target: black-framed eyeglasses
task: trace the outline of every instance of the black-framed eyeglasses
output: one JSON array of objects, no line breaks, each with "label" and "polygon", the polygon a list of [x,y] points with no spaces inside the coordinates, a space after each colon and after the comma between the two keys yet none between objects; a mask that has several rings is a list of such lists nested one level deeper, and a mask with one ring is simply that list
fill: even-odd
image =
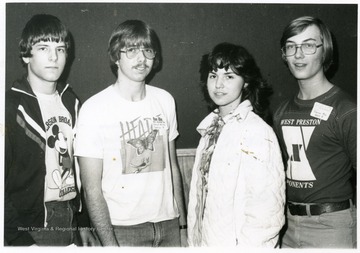
[{"label": "black-framed eyeglasses", "polygon": [[148,59],[150,59],[150,60],[155,58],[156,53],[153,49],[149,48],[143,48],[133,47],[129,47],[131,48],[126,48],[125,51],[121,50],[119,51],[127,54],[125,55],[130,59],[132,59],[137,56],[140,51],[142,51],[143,55]]},{"label": "black-framed eyeglasses", "polygon": [[282,52],[286,57],[295,55],[297,51],[298,48],[300,48],[303,54],[307,55],[311,55],[316,53],[317,49],[318,48],[324,45],[323,44],[317,45],[315,44],[317,43],[303,43],[301,44],[289,43],[282,47],[281,50]]}]

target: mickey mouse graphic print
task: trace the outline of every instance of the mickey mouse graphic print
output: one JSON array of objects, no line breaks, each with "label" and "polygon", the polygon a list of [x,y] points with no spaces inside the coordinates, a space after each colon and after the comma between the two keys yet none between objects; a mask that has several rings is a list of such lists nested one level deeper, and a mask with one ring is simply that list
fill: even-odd
[{"label": "mickey mouse graphic print", "polygon": [[47,170],[45,181],[45,202],[54,201],[63,201],[75,198],[76,194],[74,169],[73,168],[73,147],[72,149],[73,138],[72,119],[70,114],[63,105],[60,97],[57,91],[51,95],[42,94],[36,93],[41,109],[43,120],[45,124],[46,138],[47,139],[46,144],[45,161]]}]

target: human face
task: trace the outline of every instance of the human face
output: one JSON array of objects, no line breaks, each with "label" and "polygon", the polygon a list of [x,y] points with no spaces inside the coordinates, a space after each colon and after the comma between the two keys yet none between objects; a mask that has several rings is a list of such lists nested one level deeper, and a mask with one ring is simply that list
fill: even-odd
[{"label": "human face", "polygon": [[[297,80],[301,81],[305,81],[312,80],[320,76],[324,75],[323,66],[323,46],[317,48],[315,54],[309,55],[305,55],[300,48],[297,48],[296,54],[285,58],[291,73],[292,73]],[[318,27],[314,25],[310,25],[312,26],[307,27],[303,32],[287,39],[286,44],[291,43],[300,44],[308,42],[318,45],[322,44],[320,36],[320,31]]]},{"label": "human face", "polygon": [[247,85],[242,77],[233,72],[232,68],[224,69],[226,68],[219,69],[218,67],[217,71],[213,71],[209,73],[207,80],[207,87],[209,95],[215,104],[219,106],[220,114],[222,116],[224,116],[236,108],[240,104],[242,91],[243,87],[246,87]]},{"label": "human face", "polygon": [[[147,59],[144,55],[142,51],[139,51],[139,52],[134,58],[130,59],[126,56],[126,53],[122,52],[121,51],[121,56],[117,63],[118,67],[118,79],[122,80],[135,82],[140,83],[144,83],[146,78],[150,72],[151,72],[154,60],[152,59]],[[120,50],[125,52],[126,47]],[[143,47],[139,48],[143,49]]]},{"label": "human face", "polygon": [[23,57],[23,61],[27,64],[28,68],[28,72],[29,80],[32,80],[32,82],[41,83],[39,84],[48,83],[53,84],[57,82],[63,71],[66,63],[67,54],[65,44],[66,43],[62,42],[40,41],[32,46],[31,57]]}]

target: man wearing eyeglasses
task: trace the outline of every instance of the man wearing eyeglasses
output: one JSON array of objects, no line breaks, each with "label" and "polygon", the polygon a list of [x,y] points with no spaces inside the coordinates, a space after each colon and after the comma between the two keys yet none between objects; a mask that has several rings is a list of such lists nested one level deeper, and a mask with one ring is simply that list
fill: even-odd
[{"label": "man wearing eyeglasses", "polygon": [[117,81],[86,101],[80,111],[75,151],[79,161],[81,176],[90,217],[102,246],[124,246],[173,247],[186,245],[186,217],[180,172],[176,161],[175,140],[178,134],[174,99],[169,93],[162,89],[146,84],[145,80],[151,71],[160,65],[160,45],[154,30],[142,21],[136,20],[129,20],[120,24],[113,32],[110,38],[108,51],[112,68],[116,70]]},{"label": "man wearing eyeglasses", "polygon": [[282,56],[291,73],[298,82],[299,90],[296,96],[282,103],[274,115],[274,126],[283,148],[285,161],[287,162],[286,178],[287,186],[287,227],[282,242],[282,248],[351,248],[356,247],[356,223],[355,192],[353,182],[356,166],[356,104],[341,89],[330,82],[325,75],[332,62],[333,47],[331,33],[324,23],[317,18],[305,16],[294,20],[285,28],[281,40]]}]

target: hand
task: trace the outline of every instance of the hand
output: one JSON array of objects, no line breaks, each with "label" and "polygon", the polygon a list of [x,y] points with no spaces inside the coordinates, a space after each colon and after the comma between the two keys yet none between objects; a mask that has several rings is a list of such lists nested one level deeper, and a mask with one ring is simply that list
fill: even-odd
[{"label": "hand", "polygon": [[188,247],[189,245],[188,246],[187,235],[187,229],[180,229],[180,239],[181,247]]},{"label": "hand", "polygon": [[79,233],[81,238],[82,244],[84,247],[95,246],[100,246],[100,242],[99,244],[96,239],[90,230],[85,229],[81,229]]}]

